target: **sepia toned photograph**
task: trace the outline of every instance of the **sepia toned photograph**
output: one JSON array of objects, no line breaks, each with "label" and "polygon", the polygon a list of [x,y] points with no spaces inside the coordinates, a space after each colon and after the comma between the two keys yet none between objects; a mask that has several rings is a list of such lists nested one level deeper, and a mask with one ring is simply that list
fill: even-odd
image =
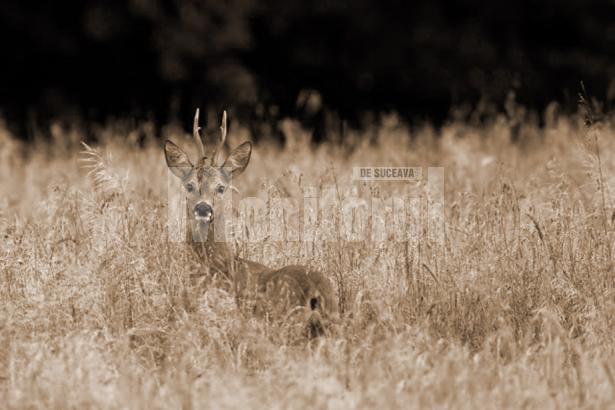
[{"label": "sepia toned photograph", "polygon": [[96,0],[66,1],[0,0],[0,409],[615,409],[615,0],[426,1],[370,0]]}]

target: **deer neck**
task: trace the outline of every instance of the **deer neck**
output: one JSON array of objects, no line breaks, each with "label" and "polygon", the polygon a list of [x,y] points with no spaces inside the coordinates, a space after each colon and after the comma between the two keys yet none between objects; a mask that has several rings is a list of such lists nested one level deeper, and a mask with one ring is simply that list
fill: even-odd
[{"label": "deer neck", "polygon": [[[206,224],[200,223],[191,218],[190,214],[187,209],[187,241],[200,257],[205,260],[212,274],[222,274],[230,278],[233,274],[234,268],[235,256],[232,251],[230,245],[227,241],[225,236],[223,219]],[[221,214],[218,218],[224,218]]]}]

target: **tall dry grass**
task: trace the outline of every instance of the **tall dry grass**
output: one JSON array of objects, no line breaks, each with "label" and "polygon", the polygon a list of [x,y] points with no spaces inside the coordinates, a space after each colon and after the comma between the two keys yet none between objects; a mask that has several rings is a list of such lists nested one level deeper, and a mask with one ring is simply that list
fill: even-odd
[{"label": "tall dry grass", "polygon": [[[260,241],[236,240],[235,247],[241,255],[275,266],[297,263],[312,265],[329,274],[338,293],[342,317],[327,337],[309,342],[292,338],[281,323],[257,319],[238,309],[234,296],[204,275],[205,267],[183,246],[167,241],[167,174],[160,143],[152,137],[152,127],[111,126],[98,130],[99,145],[81,147],[79,130],[52,129],[52,142],[37,141],[26,148],[4,129],[0,129],[0,375],[0,403],[7,408],[379,408],[614,408],[615,399],[615,160],[615,122],[606,120],[587,129],[579,118],[554,118],[542,130],[528,123],[515,130],[504,116],[480,127],[454,122],[437,131],[428,127],[411,131],[391,115],[379,127],[347,136],[345,145],[310,145],[309,135],[291,122],[285,123],[286,148],[265,142],[256,146],[248,171],[235,184],[244,196],[270,197],[272,190],[300,199],[305,186],[330,187],[336,199],[374,195],[387,199],[405,188],[399,183],[365,184],[351,181],[352,166],[442,166],[445,170],[445,255],[436,251],[420,228],[415,241],[294,243],[269,240],[266,232]],[[162,132],[187,146],[189,139],[171,127]],[[247,135],[235,126],[232,145]],[[519,133],[517,144],[511,144],[511,132]],[[146,135],[143,147],[136,143],[140,134]],[[264,228],[255,223],[253,234]]]}]

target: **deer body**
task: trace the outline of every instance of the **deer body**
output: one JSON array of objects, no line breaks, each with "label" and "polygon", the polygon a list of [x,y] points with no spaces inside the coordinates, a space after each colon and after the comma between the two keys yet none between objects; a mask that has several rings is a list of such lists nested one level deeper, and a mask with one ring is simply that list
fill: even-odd
[{"label": "deer body", "polygon": [[[201,156],[196,165],[192,165],[186,154],[170,140],[165,142],[165,158],[170,169],[182,182],[186,190],[187,205],[186,209],[188,225],[187,240],[198,256],[207,262],[211,274],[218,275],[231,281],[234,285],[234,289],[239,300],[243,301],[253,298],[255,302],[253,309],[255,314],[271,316],[283,316],[296,309],[304,311],[310,336],[323,333],[322,319],[337,315],[337,305],[331,285],[326,277],[320,272],[298,265],[285,266],[279,269],[270,268],[260,263],[238,257],[233,252],[222,231],[214,232],[215,226],[224,226],[222,219],[224,215],[219,208],[220,199],[230,185],[231,177],[235,177],[245,170],[249,161],[252,147],[249,142],[245,142],[232,151],[220,167],[215,164],[218,151],[224,143],[226,132],[226,111],[223,115],[220,140],[208,163],[200,136],[198,124],[198,109],[195,117],[193,133]],[[213,223],[215,214],[218,224]]]}]

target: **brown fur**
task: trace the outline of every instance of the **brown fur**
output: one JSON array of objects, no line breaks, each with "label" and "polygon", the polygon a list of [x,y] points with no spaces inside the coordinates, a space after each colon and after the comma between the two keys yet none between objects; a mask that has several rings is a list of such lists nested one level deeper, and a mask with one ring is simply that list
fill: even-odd
[{"label": "brown fur", "polygon": [[[254,295],[256,303],[253,310],[259,315],[282,316],[297,308],[302,309],[305,313],[306,328],[308,336],[315,336],[324,333],[323,318],[337,317],[338,309],[335,295],[329,280],[320,272],[298,265],[285,266],[279,269],[271,268],[257,262],[243,259],[236,256],[223,238],[219,236],[214,239],[214,223],[199,223],[195,218],[192,210],[195,203],[204,202],[212,207],[216,219],[224,216],[215,214],[216,200],[221,194],[215,190],[219,187],[230,184],[230,176],[236,176],[245,170],[249,162],[252,146],[248,143],[241,144],[227,158],[221,167],[214,164],[216,153],[212,155],[212,161],[208,165],[199,140],[198,111],[195,117],[194,134],[202,156],[194,166],[184,152],[169,140],[165,145],[165,158],[170,169],[181,180],[185,187],[192,186],[185,192],[188,198],[186,210],[188,223],[187,240],[200,258],[204,259],[207,263],[211,274],[222,276],[232,283],[238,299],[242,303]],[[221,128],[223,132],[220,147],[226,134],[225,114]]]}]

